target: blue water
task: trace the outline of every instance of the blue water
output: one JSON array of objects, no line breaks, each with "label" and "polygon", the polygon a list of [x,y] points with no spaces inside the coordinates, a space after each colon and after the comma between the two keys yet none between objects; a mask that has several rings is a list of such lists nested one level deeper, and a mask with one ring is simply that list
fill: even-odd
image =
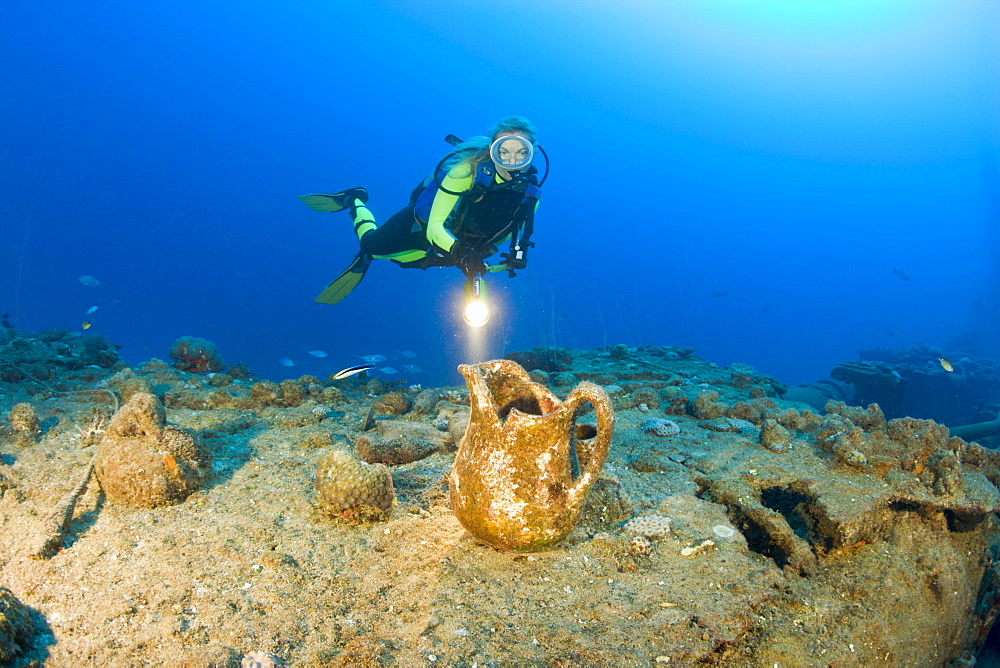
[{"label": "blue water", "polygon": [[[925,345],[1000,358],[1000,3],[943,1],[771,2],[632,1],[624,3],[395,1],[364,3],[294,2],[37,2],[7,2],[0,30],[0,303],[18,329],[79,328],[86,318],[132,362],[166,357],[172,340],[188,334],[214,340],[229,363],[243,361],[267,378],[329,373],[374,353],[424,368],[411,382],[459,382],[456,363],[538,345],[597,346],[607,343],[685,345],[717,363],[745,362],[790,384],[818,379],[863,348]],[[497,118],[513,113],[531,118],[553,163],[537,218],[530,267],[515,278],[489,277],[496,312],[477,354],[456,311],[462,276],[456,269],[417,271],[377,262],[355,293],[336,307],[313,304],[313,297],[352,259],[357,245],[346,214],[319,214],[302,205],[295,196],[364,184],[380,221],[394,213],[448,149],[443,136],[483,134]],[[79,275],[93,275],[102,285],[86,288]]]}]

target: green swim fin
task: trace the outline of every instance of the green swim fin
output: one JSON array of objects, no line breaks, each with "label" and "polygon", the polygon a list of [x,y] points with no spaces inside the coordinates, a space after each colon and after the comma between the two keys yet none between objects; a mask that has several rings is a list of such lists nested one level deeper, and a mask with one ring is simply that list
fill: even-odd
[{"label": "green swim fin", "polygon": [[355,199],[360,199],[363,203],[368,201],[368,194],[365,188],[361,187],[357,187],[333,194],[315,194],[299,196],[299,199],[314,210],[322,212],[335,212],[347,209],[353,204]]},{"label": "green swim fin", "polygon": [[370,255],[359,252],[349,266],[315,298],[314,302],[325,304],[336,304],[347,296],[360,282],[364,276],[372,260]]}]

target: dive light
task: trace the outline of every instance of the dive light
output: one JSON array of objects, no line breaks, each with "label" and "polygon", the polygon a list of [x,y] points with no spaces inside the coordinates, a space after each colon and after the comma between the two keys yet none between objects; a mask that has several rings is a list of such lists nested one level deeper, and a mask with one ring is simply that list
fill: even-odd
[{"label": "dive light", "polygon": [[467,325],[477,328],[483,326],[488,322],[490,314],[486,299],[486,287],[479,273],[466,280],[464,287],[464,301],[463,318]]}]

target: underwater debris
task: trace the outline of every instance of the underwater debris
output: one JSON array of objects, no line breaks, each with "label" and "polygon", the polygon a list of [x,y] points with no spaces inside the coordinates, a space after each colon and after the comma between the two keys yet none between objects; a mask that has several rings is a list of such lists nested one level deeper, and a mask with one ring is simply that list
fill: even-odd
[{"label": "underwater debris", "polygon": [[[505,359],[458,367],[469,385],[471,417],[448,478],[451,507],[457,519],[475,538],[497,549],[527,551],[545,549],[565,539],[575,527],[587,495],[607,457],[615,420],[610,398],[599,385],[582,381],[563,403],[545,387],[532,382],[526,371],[515,362]],[[574,438],[578,407],[589,402],[597,414],[597,427],[590,439]],[[579,468],[579,476],[572,475],[574,458]]]},{"label": "underwater debris", "polygon": [[77,502],[87,488],[92,475],[97,457],[96,453],[87,465],[76,486],[67,494],[63,498],[46,520],[42,533],[35,535],[35,544],[28,547],[28,554],[35,558],[48,558],[52,556],[63,546]]},{"label": "underwater debris", "polygon": [[438,442],[411,436],[399,435],[388,437],[377,436],[369,434],[364,434],[358,438],[355,447],[357,453],[361,459],[370,464],[377,463],[389,465],[399,465],[421,460],[438,451],[440,447]]},{"label": "underwater debris", "polygon": [[424,414],[428,415],[433,413],[440,399],[440,393],[435,388],[428,388],[420,391],[416,396],[413,402],[413,412],[419,414]]}]

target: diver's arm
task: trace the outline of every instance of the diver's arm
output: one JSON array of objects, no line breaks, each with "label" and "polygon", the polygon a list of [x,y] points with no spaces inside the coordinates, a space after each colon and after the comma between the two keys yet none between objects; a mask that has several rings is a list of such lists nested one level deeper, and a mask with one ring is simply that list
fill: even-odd
[{"label": "diver's arm", "polygon": [[523,224],[520,239],[521,243],[527,246],[531,235],[533,233],[534,221],[534,215],[541,201],[536,199],[534,207],[529,210]]},{"label": "diver's arm", "polygon": [[446,190],[456,193],[464,192],[470,189],[473,183],[475,172],[465,163],[460,163],[451,169],[442,181],[441,186],[436,193],[429,213],[426,234],[426,238],[435,246],[446,252],[450,251],[456,240],[445,228],[445,223],[458,202],[459,196],[450,194]]},{"label": "diver's arm", "polygon": [[522,223],[518,237],[510,236],[510,252],[502,255],[505,264],[513,276],[513,270],[526,268],[527,264],[527,250],[534,245],[530,241],[534,225],[534,214],[537,209],[539,202],[536,198],[534,206],[528,210]]}]

